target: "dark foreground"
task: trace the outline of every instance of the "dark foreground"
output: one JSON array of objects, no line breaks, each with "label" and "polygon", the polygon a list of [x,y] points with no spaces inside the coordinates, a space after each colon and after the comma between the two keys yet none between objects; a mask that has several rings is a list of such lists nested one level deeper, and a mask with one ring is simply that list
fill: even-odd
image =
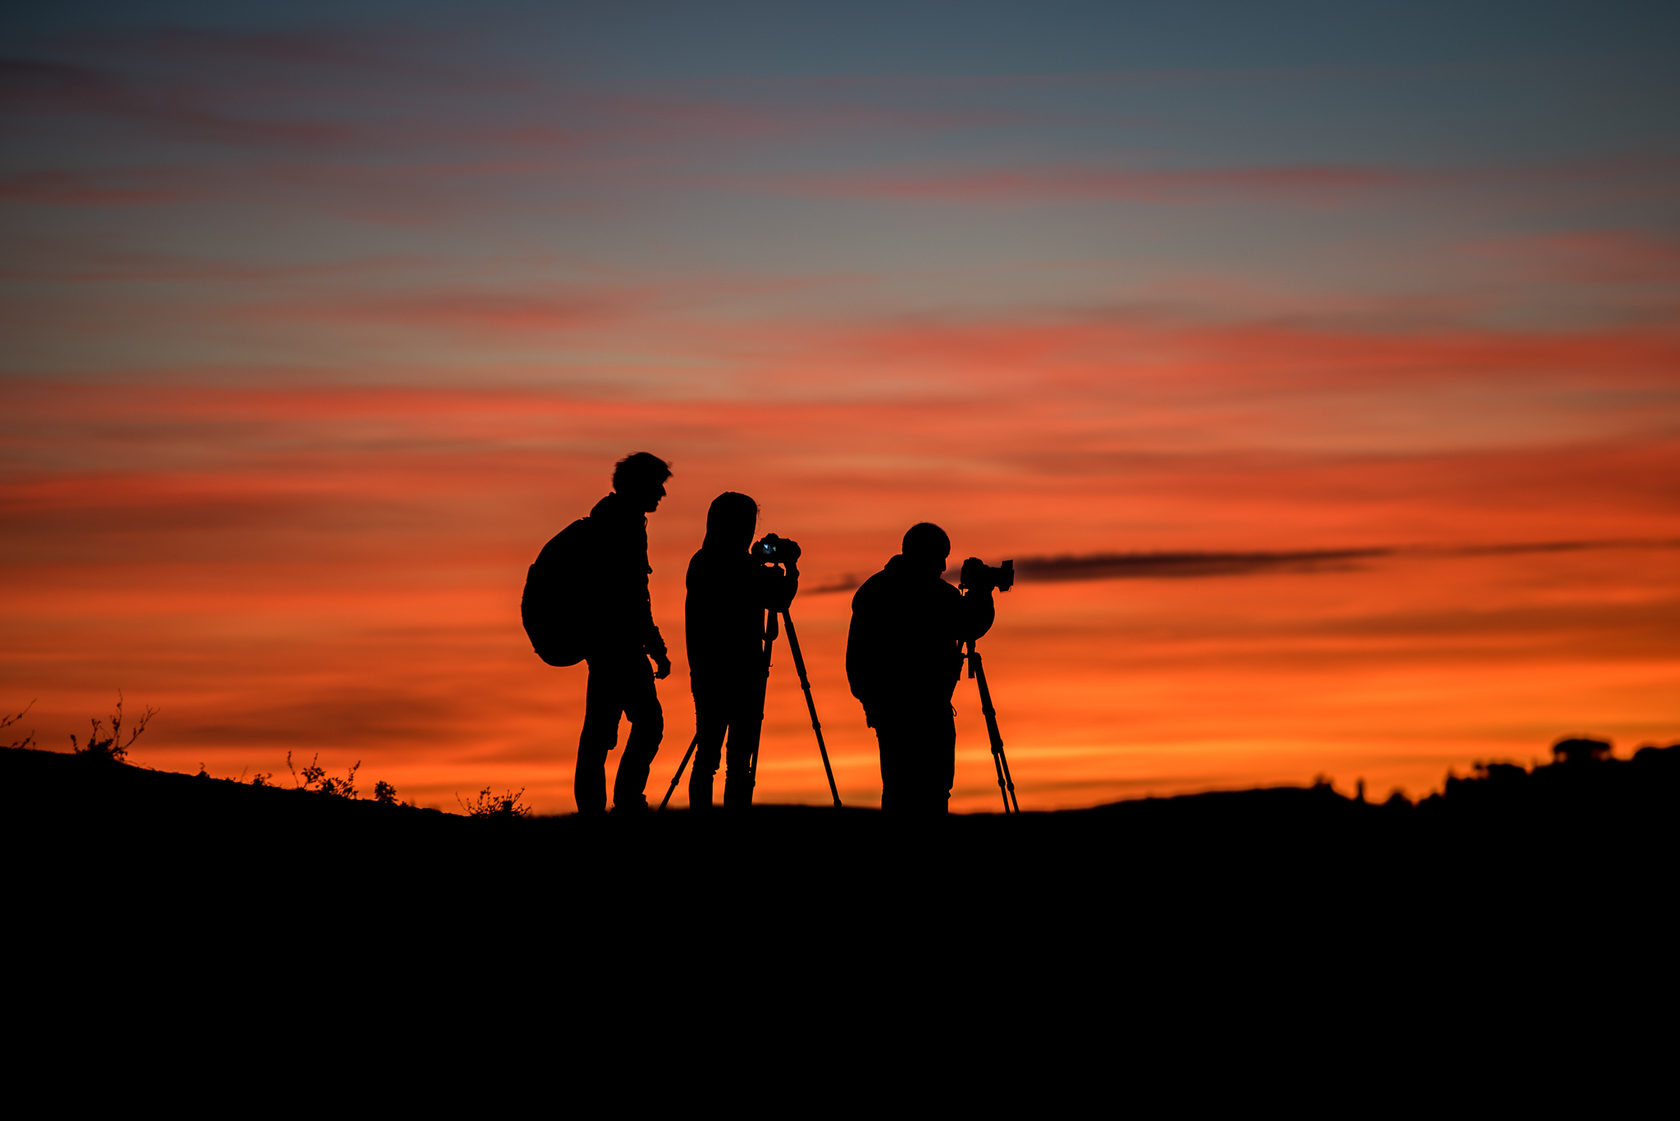
[{"label": "dark foreground", "polygon": [[1357,1100],[1401,1086],[1436,1104],[1465,1073],[1508,1093],[1513,1068],[1554,1096],[1556,1072],[1532,1064],[1564,1040],[1615,1040],[1620,1053],[1660,1040],[1632,1026],[1676,1000],[1672,958],[1680,746],[1624,760],[1491,770],[1420,804],[1367,805],[1323,788],[1261,790],[1131,802],[1074,812],[960,816],[917,829],[864,810],[763,806],[739,817],[668,812],[630,820],[484,819],[145,770],[38,751],[1,751],[12,1017],[52,1055],[80,1048],[158,1054],[196,1076],[216,1053],[238,1082],[273,1055],[308,1084],[327,1068],[381,1086],[453,1087],[487,1108],[531,1100],[550,1105],[605,1086],[640,1108],[678,1108],[708,1078],[809,1114],[854,1113],[906,1092],[1027,1113],[1080,1083],[1127,1103],[1327,1101],[1319,1075],[1356,1076]]},{"label": "dark foreground", "polygon": [[1644,749],[1635,759],[1488,770],[1420,803],[1376,804],[1345,798],[1327,786],[1210,793],[1048,813],[957,815],[930,825],[904,824],[870,810],[760,805],[744,816],[673,811],[590,821],[574,817],[480,818],[143,769],[80,756],[25,750],[0,751],[12,872],[41,891],[86,884],[117,894],[169,889],[185,911],[256,898],[282,899],[299,911],[371,911],[430,900],[480,917],[538,906],[577,915],[601,908],[774,915],[804,910],[860,917],[880,908],[966,911],[1028,923],[1053,923],[1170,900],[1192,907],[1212,906],[1212,893],[1292,902],[1325,910],[1377,901],[1398,911],[1487,904],[1512,891],[1576,894],[1669,871],[1680,834],[1680,748]]},{"label": "dark foreground", "polygon": [[[634,818],[478,818],[179,775],[39,751],[0,751],[13,972],[44,993],[17,1013],[73,1036],[92,1018],[123,1017],[139,1035],[161,1009],[206,1031],[281,1030],[294,1048],[338,1038],[342,1054],[432,1055],[432,1044],[518,1052],[580,1078],[576,1046],[607,1050],[672,1093],[729,1047],[803,1053],[803,1079],[828,1079],[828,1046],[923,1057],[948,1033],[966,1036],[966,1083],[1031,1096],[1069,1071],[1155,1078],[1154,1062],[1260,1050],[1311,1066],[1328,1046],[1370,1063],[1383,1053],[1458,1064],[1500,1045],[1618,1021],[1630,1006],[1669,1002],[1680,745],[1630,760],[1491,770],[1419,805],[1358,803],[1323,787],[1193,795],[1058,813],[963,815],[916,828],[867,810],[760,806],[739,817],[670,812]],[[916,1079],[942,1081],[946,1068],[922,1066]]]}]

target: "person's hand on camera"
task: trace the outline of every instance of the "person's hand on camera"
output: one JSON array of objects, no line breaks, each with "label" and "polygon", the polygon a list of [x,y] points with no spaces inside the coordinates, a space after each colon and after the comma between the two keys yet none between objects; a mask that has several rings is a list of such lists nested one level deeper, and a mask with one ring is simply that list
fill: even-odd
[{"label": "person's hand on camera", "polygon": [[672,671],[672,663],[664,651],[657,651],[650,653],[656,667],[654,677],[661,680],[668,677]]}]

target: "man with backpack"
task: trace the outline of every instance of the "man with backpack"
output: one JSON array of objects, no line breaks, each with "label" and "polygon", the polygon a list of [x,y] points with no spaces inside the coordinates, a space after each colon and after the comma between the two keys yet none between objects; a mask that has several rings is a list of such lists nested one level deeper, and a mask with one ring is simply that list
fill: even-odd
[{"label": "man with backpack", "polygon": [[646,810],[645,785],[663,734],[663,714],[654,683],[672,672],[667,648],[651,615],[646,515],[657,509],[672,471],[664,460],[640,451],[616,464],[612,492],[594,505],[588,517],[574,522],[549,542],[528,575],[523,610],[525,625],[540,656],[552,665],[570,665],[585,659],[589,668],[585,717],[579,740],[573,790],[579,815],[597,815],[606,809],[605,763],[608,753],[616,746],[620,716],[628,717],[631,725],[613,787],[614,811]]}]

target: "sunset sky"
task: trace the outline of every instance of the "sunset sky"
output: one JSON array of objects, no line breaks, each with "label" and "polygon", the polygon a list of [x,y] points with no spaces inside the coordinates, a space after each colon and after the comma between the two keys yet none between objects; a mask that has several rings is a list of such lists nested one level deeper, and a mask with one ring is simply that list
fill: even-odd
[{"label": "sunset sky", "polygon": [[[680,653],[684,570],[720,490],[753,494],[768,530],[803,544],[805,589],[793,609],[843,799],[879,804],[878,757],[842,672],[850,587],[882,566],[912,522],[939,522],[961,557],[1016,558],[1022,574],[982,647],[1023,809],[1087,806],[1143,794],[1313,781],[1422,795],[1479,760],[1532,761],[1569,733],[1614,739],[1618,751],[1680,740],[1680,12],[1674,3],[311,3],[64,3],[7,8],[0,71],[0,707],[56,750],[117,698],[160,710],[133,757],[158,768],[289,781],[285,754],[446,809],[484,787],[519,790],[538,812],[567,812],[586,671],[543,666],[519,627],[520,584],[543,542],[607,491],[613,461],[642,449],[673,463],[668,500],[650,522],[654,616]],[[790,658],[771,675],[759,799],[824,804],[829,795]],[[999,806],[973,682],[959,684],[956,810]],[[685,662],[661,688],[668,730],[648,794],[661,797],[693,728]]]}]

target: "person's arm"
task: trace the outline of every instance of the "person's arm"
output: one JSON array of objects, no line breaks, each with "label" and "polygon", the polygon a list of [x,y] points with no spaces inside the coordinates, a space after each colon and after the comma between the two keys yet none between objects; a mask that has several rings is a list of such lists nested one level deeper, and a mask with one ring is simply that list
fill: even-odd
[{"label": "person's arm", "polygon": [[[975,579],[976,586],[970,586],[965,579],[962,585],[966,591],[956,591],[955,616],[953,623],[954,634],[959,643],[972,642],[987,633],[995,619],[995,606],[993,598],[993,585],[983,580]],[[971,566],[982,566],[980,559],[971,557],[963,563],[962,569],[965,577]]]},{"label": "person's arm", "polygon": [[774,613],[787,610],[796,594],[799,576],[797,566],[801,551],[796,542],[778,537],[779,547],[777,551],[779,559],[775,563],[756,565],[754,594],[758,597],[757,604]]},{"label": "person's arm", "polygon": [[785,569],[772,566],[766,568],[765,588],[766,592],[764,605],[773,612],[780,612],[788,610],[797,593],[799,576],[796,560],[790,560],[785,563]]},{"label": "person's arm", "polygon": [[655,664],[655,679],[665,679],[673,671],[666,644],[656,625],[651,625],[650,635],[644,647],[645,651]]},{"label": "person's arm", "polygon": [[639,623],[644,635],[643,642],[644,653],[654,661],[656,679],[664,679],[670,675],[672,668],[667,646],[657,626],[653,620],[651,610],[651,596],[648,586],[648,577],[652,572],[644,546],[642,554],[641,602],[638,607],[638,612],[641,616]]},{"label": "person's arm", "polygon": [[867,724],[874,726],[874,705],[876,694],[877,651],[874,630],[870,620],[869,607],[861,589],[854,597],[846,650],[846,671],[851,692],[864,708]]},{"label": "person's arm", "polygon": [[957,633],[960,641],[972,641],[986,634],[995,620],[995,606],[992,588],[987,587],[979,589],[969,589],[961,598]]}]

